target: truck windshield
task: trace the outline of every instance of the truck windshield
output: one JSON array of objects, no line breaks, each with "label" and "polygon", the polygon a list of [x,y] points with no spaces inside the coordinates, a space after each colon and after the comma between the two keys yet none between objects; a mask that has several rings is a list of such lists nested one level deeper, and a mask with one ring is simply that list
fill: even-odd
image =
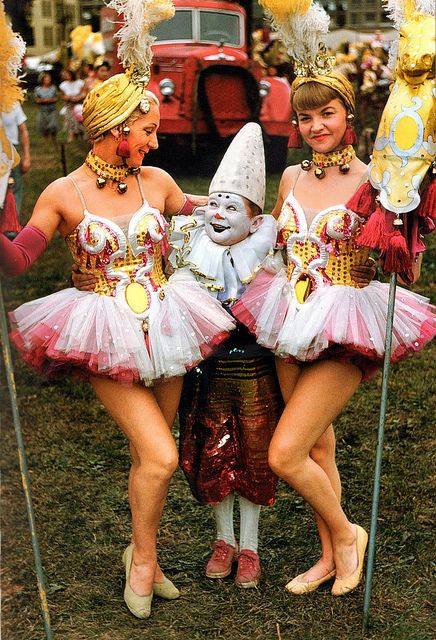
[{"label": "truck windshield", "polygon": [[162,22],[156,27],[152,33],[156,38],[156,42],[181,41],[195,41],[220,44],[222,42],[227,45],[238,47],[242,47],[241,20],[241,16],[235,13],[228,13],[220,11],[205,10],[195,11],[195,12],[190,9],[177,9],[173,18],[167,21]]},{"label": "truck windshield", "polygon": [[161,22],[152,32],[155,37],[157,42],[162,41],[170,41],[193,40],[193,14],[191,10],[177,10],[173,18],[167,21]]},{"label": "truck windshield", "polygon": [[200,10],[200,41],[214,42],[218,43],[223,42],[227,45],[237,46],[241,46],[240,18],[238,15],[214,11]]}]

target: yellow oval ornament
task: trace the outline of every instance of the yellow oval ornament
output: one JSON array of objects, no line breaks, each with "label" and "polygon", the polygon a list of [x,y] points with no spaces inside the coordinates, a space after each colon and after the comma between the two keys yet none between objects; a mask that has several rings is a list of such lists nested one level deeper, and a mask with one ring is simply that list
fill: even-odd
[{"label": "yellow oval ornament", "polygon": [[296,283],[295,286],[295,293],[297,300],[300,304],[304,304],[311,292],[312,287],[310,279],[307,275],[302,275]]},{"label": "yellow oval ornament", "polygon": [[144,312],[148,309],[149,305],[149,296],[147,292],[141,284],[135,282],[129,284],[126,288],[125,293],[126,301],[128,305],[134,313],[140,314]]},{"label": "yellow oval ornament", "polygon": [[398,120],[394,133],[394,141],[398,148],[402,150],[409,150],[415,143],[418,136],[418,125],[414,118],[406,115]]}]

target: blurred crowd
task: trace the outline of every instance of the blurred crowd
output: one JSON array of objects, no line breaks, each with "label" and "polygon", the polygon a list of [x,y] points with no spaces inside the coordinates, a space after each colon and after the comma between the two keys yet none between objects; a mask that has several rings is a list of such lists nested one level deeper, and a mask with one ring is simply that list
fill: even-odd
[{"label": "blurred crowd", "polygon": [[[332,53],[336,59],[336,69],[345,75],[353,84],[358,100],[362,97],[364,103],[367,107],[369,102],[373,102],[375,107],[386,100],[392,74],[387,65],[389,43],[384,41],[382,31],[376,30],[370,42],[343,42]],[[286,52],[286,48],[269,28],[262,28],[255,31],[252,35],[253,46],[252,51],[253,57],[264,67],[266,75],[287,78],[291,84],[294,77],[292,64]]]},{"label": "blurred crowd", "polygon": [[34,102],[39,105],[38,124],[39,133],[45,137],[50,137],[55,141],[58,130],[58,111],[55,103],[61,102],[62,106],[59,112],[63,120],[63,125],[67,135],[67,141],[70,142],[79,137],[84,137],[84,129],[82,123],[82,104],[87,92],[111,76],[111,64],[104,60],[99,60],[93,64],[84,63],[76,71],[68,67],[58,70],[42,72],[38,78],[38,83],[33,92]]}]

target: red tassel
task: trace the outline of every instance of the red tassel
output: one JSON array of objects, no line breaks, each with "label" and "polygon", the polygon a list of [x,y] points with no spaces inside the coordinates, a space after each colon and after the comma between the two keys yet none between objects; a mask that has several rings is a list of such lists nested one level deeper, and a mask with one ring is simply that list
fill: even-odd
[{"label": "red tassel", "polygon": [[15,199],[12,190],[8,187],[6,194],[3,209],[0,209],[0,233],[13,232],[18,233],[23,228],[19,222]]},{"label": "red tassel", "polygon": [[406,241],[404,237],[398,229],[389,235],[385,248],[381,256],[381,261],[384,273],[396,273],[403,272],[407,273],[411,268],[412,264]]},{"label": "red tassel", "polygon": [[347,124],[344,136],[342,142],[346,145],[353,145],[357,144],[358,141],[356,133],[352,126],[353,125]]},{"label": "red tassel", "polygon": [[117,146],[116,150],[116,154],[122,158],[126,158],[130,157],[130,147],[128,141],[124,139],[122,139]]},{"label": "red tassel", "polygon": [[417,211],[418,215],[422,217],[427,217],[431,218],[436,219],[436,180],[432,180],[432,181],[427,187],[424,191],[421,197],[421,201]]},{"label": "red tassel", "polygon": [[295,148],[295,149],[304,147],[303,146],[303,144],[300,132],[299,131],[298,126],[291,124],[290,135],[289,133],[288,144],[288,148]]},{"label": "red tassel", "polygon": [[369,181],[365,181],[361,186],[346,204],[346,208],[358,214],[359,216],[367,218],[373,213],[376,207],[376,201],[377,191],[372,186]]},{"label": "red tassel", "polygon": [[374,212],[370,216],[365,224],[361,233],[356,239],[357,246],[362,246],[374,249],[383,247],[386,233],[386,223],[385,216],[379,206],[377,206]]}]

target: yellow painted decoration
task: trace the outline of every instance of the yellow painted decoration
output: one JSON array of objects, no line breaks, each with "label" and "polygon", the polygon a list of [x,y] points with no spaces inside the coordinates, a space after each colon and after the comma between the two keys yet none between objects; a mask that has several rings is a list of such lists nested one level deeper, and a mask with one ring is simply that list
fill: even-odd
[{"label": "yellow painted decoration", "polygon": [[127,303],[134,313],[140,314],[147,310],[149,306],[150,302],[148,294],[144,288],[141,284],[135,282],[129,284],[126,288],[125,293],[126,301]]},{"label": "yellow painted decoration", "polygon": [[406,22],[401,26],[395,81],[381,118],[369,170],[370,181],[374,187],[380,191],[380,202],[384,208],[398,214],[415,210],[420,202],[419,187],[436,154],[436,84],[434,76],[435,48],[435,17],[410,11],[410,4]]},{"label": "yellow painted decoration", "polygon": [[409,150],[414,144],[418,136],[418,125],[412,117],[408,116],[404,116],[398,123],[393,133],[394,135],[394,141],[397,147],[402,150]]},{"label": "yellow painted decoration", "polygon": [[306,301],[311,292],[312,286],[311,288],[311,283],[310,278],[306,275],[304,275],[296,282],[295,287],[295,293],[298,303],[302,304]]}]

